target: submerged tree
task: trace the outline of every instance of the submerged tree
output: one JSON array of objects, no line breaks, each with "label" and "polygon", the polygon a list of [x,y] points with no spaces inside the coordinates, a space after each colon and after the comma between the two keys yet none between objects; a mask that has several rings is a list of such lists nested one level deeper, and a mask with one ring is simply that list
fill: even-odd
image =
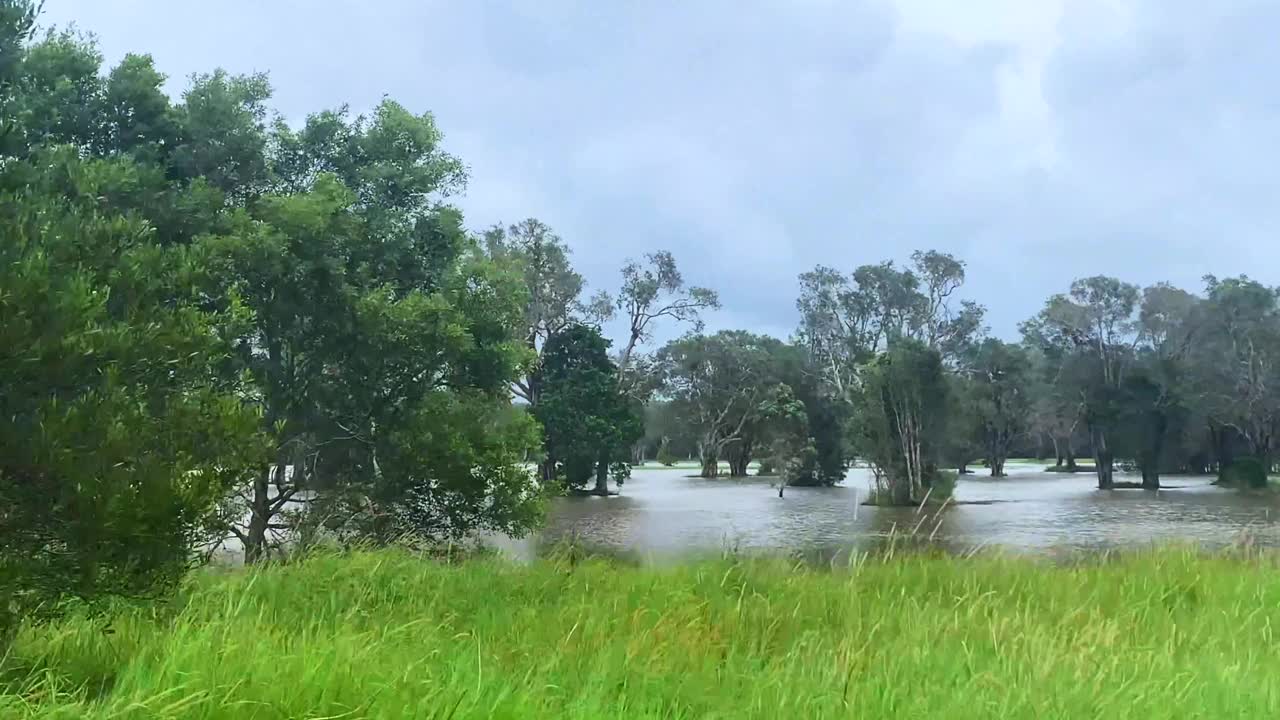
[{"label": "submerged tree", "polygon": [[575,323],[550,336],[544,352],[544,395],[534,412],[546,429],[548,454],[566,485],[578,490],[594,483],[592,493],[606,495],[610,473],[620,485],[628,474],[631,446],[643,435],[644,429],[640,405],[622,391],[615,366],[608,356],[608,342],[593,328]]},{"label": "submerged tree", "polygon": [[1007,344],[995,339],[988,339],[975,348],[968,363],[968,370],[972,379],[973,394],[966,400],[972,402],[982,448],[992,477],[1004,476],[1004,467],[1014,441],[1026,431],[1030,415],[1030,363],[1022,347]]},{"label": "submerged tree", "polygon": [[1112,489],[1114,482],[1115,438],[1124,410],[1123,387],[1141,337],[1137,314],[1140,293],[1136,286],[1109,277],[1097,276],[1073,281],[1069,295],[1054,295],[1030,326],[1045,345],[1044,350],[1057,356],[1064,367],[1073,370],[1071,391],[1079,398],[1090,437],[1099,489]]},{"label": "submerged tree", "polygon": [[938,460],[945,433],[948,401],[946,380],[940,353],[915,340],[905,340],[897,343],[865,368],[858,404],[857,443],[861,453],[873,466],[876,478],[877,502],[904,505],[922,502],[938,477]]},{"label": "submerged tree", "polygon": [[1232,436],[1240,438],[1251,457],[1250,463],[1260,467],[1262,471],[1251,473],[1253,484],[1262,485],[1272,464],[1277,433],[1280,429],[1280,306],[1276,290],[1244,277],[1219,280],[1211,276],[1206,278],[1207,286],[1202,333],[1194,346],[1193,355],[1198,395],[1215,427],[1221,467],[1224,478],[1230,465],[1243,459],[1230,457],[1228,445]]},{"label": "submerged tree", "polygon": [[[894,461],[898,453],[887,454],[884,448],[897,443],[885,433],[902,415],[893,408],[900,398],[866,386],[871,372],[880,384],[890,365],[896,374],[908,367],[923,371],[924,367],[904,355],[894,364],[882,358],[901,344],[910,345],[907,355],[922,349],[934,354],[944,369],[958,370],[969,347],[982,332],[983,309],[974,303],[957,301],[955,296],[965,280],[965,265],[950,255],[930,251],[913,253],[911,267],[900,268],[889,262],[859,267],[848,276],[822,266],[801,276],[799,345],[805,349],[813,369],[821,379],[827,396],[849,408],[859,449],[878,458],[870,460],[890,490],[879,495],[892,502],[914,497],[929,472],[921,464]],[[945,450],[943,437],[930,437],[928,463],[937,463]],[[931,432],[946,424],[947,417],[937,417],[926,422]],[[931,411],[948,412],[945,402]],[[941,388],[936,399],[943,400],[947,389]],[[932,382],[923,377],[911,382]]]},{"label": "submerged tree", "polygon": [[1143,488],[1154,490],[1160,488],[1159,475],[1172,439],[1177,438],[1186,428],[1192,392],[1190,357],[1201,334],[1202,310],[1199,299],[1189,293],[1165,284],[1145,288],[1139,312],[1140,337],[1132,370],[1123,382],[1123,396],[1126,407],[1123,423],[1130,438],[1130,447],[1141,471]]},{"label": "submerged tree", "polygon": [[670,343],[659,352],[659,359],[666,381],[665,390],[681,415],[697,432],[703,477],[718,477],[719,461],[724,458],[729,447],[743,442],[751,428],[767,419],[779,406],[778,401],[782,388],[778,378],[775,352],[780,343],[776,340],[741,331],[724,331],[710,336],[692,335]]}]

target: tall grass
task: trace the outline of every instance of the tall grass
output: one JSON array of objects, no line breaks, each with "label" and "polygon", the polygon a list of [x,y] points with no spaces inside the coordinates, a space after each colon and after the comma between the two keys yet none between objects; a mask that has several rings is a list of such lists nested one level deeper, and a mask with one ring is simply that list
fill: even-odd
[{"label": "tall grass", "polygon": [[797,568],[780,561],[719,559],[665,568],[627,567],[604,561],[554,561],[523,568],[490,558],[445,565],[394,551],[318,557],[291,565],[194,577],[181,598],[166,607],[121,607],[100,615],[82,613],[51,625],[23,627],[1,669],[7,689],[0,697],[0,717],[29,718],[840,718],[1280,718],[1280,575],[1272,558],[1207,557],[1190,550],[1167,549],[1102,561],[1060,564],[996,557],[957,559],[912,555],[860,561],[834,571]]}]

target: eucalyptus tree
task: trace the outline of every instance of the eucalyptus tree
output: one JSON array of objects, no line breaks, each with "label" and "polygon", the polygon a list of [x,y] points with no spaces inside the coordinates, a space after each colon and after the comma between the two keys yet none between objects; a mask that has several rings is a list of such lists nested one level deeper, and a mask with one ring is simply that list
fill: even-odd
[{"label": "eucalyptus tree", "polygon": [[938,465],[945,440],[949,400],[946,376],[940,353],[917,340],[907,339],[896,343],[864,368],[857,410],[856,430],[857,444],[863,456],[872,464],[875,480],[875,501],[881,504],[907,505],[922,502],[938,478]]},{"label": "eucalyptus tree", "polygon": [[1135,286],[1106,276],[1096,276],[1073,281],[1068,295],[1056,295],[1050,298],[1041,312],[1028,326],[1029,333],[1045,344],[1043,349],[1059,358],[1062,369],[1070,373],[1075,382],[1068,386],[1080,402],[1090,437],[1099,489],[1111,489],[1114,482],[1115,434],[1120,425],[1124,408],[1123,386],[1134,361],[1137,347],[1142,337],[1137,314],[1141,291]]},{"label": "eucalyptus tree", "polygon": [[[1280,426],[1280,308],[1276,291],[1244,276],[1219,280],[1211,276],[1206,278],[1203,330],[1200,341],[1195,343],[1196,367],[1202,400],[1213,422],[1241,439],[1261,471],[1250,480],[1256,484],[1265,482],[1265,474],[1272,462],[1276,436]],[[1223,432],[1218,439],[1220,460],[1224,473],[1233,460],[1222,446],[1229,441]]]},{"label": "eucalyptus tree", "polygon": [[1163,283],[1143,289],[1138,319],[1140,336],[1132,370],[1122,383],[1125,405],[1124,426],[1131,439],[1130,443],[1142,474],[1143,489],[1158,489],[1161,467],[1169,463],[1170,440],[1175,439],[1185,431],[1191,407],[1196,401],[1191,376],[1190,357],[1202,335],[1203,319],[1201,300],[1189,292]]},{"label": "eucalyptus tree", "polygon": [[729,447],[748,439],[753,426],[783,410],[789,395],[777,372],[776,352],[781,343],[775,339],[740,331],[723,331],[712,335],[691,335],[669,343],[658,352],[658,360],[664,374],[665,390],[677,411],[697,433],[702,477],[718,477],[719,463]]},{"label": "eucalyptus tree", "polygon": [[[570,259],[571,252],[566,243],[545,224],[533,217],[504,228],[497,224],[484,233],[483,239],[488,255],[496,261],[511,264],[513,270],[521,274],[527,293],[521,334],[528,349],[539,356],[551,336],[577,322],[580,314],[580,298],[583,288],[583,278],[573,269]],[[541,379],[539,364],[531,364],[528,374],[514,384],[515,395],[533,406],[539,402]]]},{"label": "eucalyptus tree", "polygon": [[[886,440],[888,430],[902,417],[895,394],[864,389],[862,374],[874,367],[878,384],[890,373],[896,382],[932,383],[931,366],[913,354],[920,350],[935,353],[941,366],[950,371],[960,370],[967,350],[982,332],[983,308],[956,298],[966,276],[964,263],[947,254],[931,251],[913,253],[910,267],[899,268],[892,262],[861,266],[847,276],[823,265],[800,276],[801,292],[797,305],[802,318],[796,341],[807,351],[813,367],[834,396],[855,406],[854,414],[864,426],[853,433],[857,444],[889,486],[880,498],[895,502],[914,497],[926,474],[911,448]],[[912,356],[887,365],[876,360],[901,344],[910,344]],[[930,452],[941,453],[941,438],[930,438]],[[927,374],[913,380],[903,370],[915,369]],[[903,457],[885,453],[889,447],[899,447]],[[917,385],[914,390],[902,389],[906,398],[925,386]],[[933,410],[948,411],[945,402]]]},{"label": "eucalyptus tree", "polygon": [[992,477],[1004,476],[1004,467],[1013,443],[1028,430],[1031,413],[1031,362],[1025,350],[1017,345],[1011,345],[995,339],[988,339],[974,348],[968,361],[968,375],[972,380],[972,393],[968,399],[972,403],[977,422],[978,434]]},{"label": "eucalyptus tree", "polygon": [[690,325],[694,332],[701,332],[703,325],[702,313],[720,308],[718,294],[711,289],[686,284],[672,254],[666,250],[645,255],[646,265],[633,260],[626,263],[622,269],[622,284],[616,296],[602,291],[593,297],[589,306],[591,313],[602,322],[612,319],[617,313],[622,313],[628,325],[618,360],[619,374],[630,387],[634,381],[629,377],[638,345],[652,339],[655,323],[664,318]]}]

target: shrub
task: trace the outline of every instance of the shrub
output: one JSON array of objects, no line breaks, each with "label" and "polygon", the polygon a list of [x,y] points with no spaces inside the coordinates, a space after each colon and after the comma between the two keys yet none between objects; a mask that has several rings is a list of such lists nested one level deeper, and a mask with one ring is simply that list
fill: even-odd
[{"label": "shrub", "polygon": [[1265,488],[1267,484],[1267,469],[1261,461],[1254,457],[1247,456],[1237,459],[1226,468],[1223,474],[1222,484],[1233,487],[1248,488]]}]

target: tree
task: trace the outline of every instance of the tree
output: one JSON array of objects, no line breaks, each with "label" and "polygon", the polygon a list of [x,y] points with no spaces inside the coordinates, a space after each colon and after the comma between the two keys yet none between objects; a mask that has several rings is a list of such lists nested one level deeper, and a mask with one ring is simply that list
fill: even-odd
[{"label": "tree", "polygon": [[945,359],[959,359],[977,336],[981,334],[984,309],[971,301],[960,301],[958,310],[952,308],[953,296],[966,280],[965,263],[948,254],[931,251],[915,251],[911,256],[916,276],[920,278],[923,300],[918,321],[921,326],[920,339],[929,347],[937,349]]},{"label": "tree", "polygon": [[190,85],[183,95],[183,102],[175,109],[176,119],[180,126],[182,139],[173,152],[172,167],[179,177],[190,180],[200,178],[232,201],[242,203],[267,191],[269,183],[268,135],[266,131],[267,106],[272,90],[265,74],[232,76],[221,69],[212,73],[192,76]]},{"label": "tree", "polygon": [[1145,288],[1139,312],[1140,339],[1131,372],[1123,381],[1124,402],[1127,406],[1123,424],[1127,429],[1142,475],[1142,488],[1152,490],[1159,488],[1159,474],[1165,459],[1169,439],[1182,433],[1189,415],[1190,392],[1188,359],[1200,334],[1201,311],[1199,298],[1165,283]]},{"label": "tree", "polygon": [[547,453],[567,486],[577,489],[584,487],[594,479],[594,494],[608,494],[609,470],[613,470],[619,483],[626,476],[631,446],[645,433],[639,404],[622,391],[617,374],[617,368],[608,356],[608,343],[594,328],[574,323],[551,335],[544,350],[542,401],[532,409],[545,428]]},{"label": "tree", "polygon": [[561,477],[568,486],[579,490],[594,481],[593,493],[608,494],[608,480],[611,474],[620,486],[629,473],[630,447],[643,434],[643,421],[639,403],[622,392],[618,379],[616,366],[608,357],[609,344],[595,328],[574,324],[553,335],[547,346],[546,362],[547,400],[534,410],[546,429],[549,458],[558,463]]},{"label": "tree", "polygon": [[[541,399],[543,379],[541,355],[549,338],[574,323],[579,313],[579,298],[583,285],[582,277],[573,270],[569,261],[570,249],[545,224],[532,218],[505,228],[497,224],[484,233],[484,243],[488,256],[501,265],[507,266],[523,278],[526,297],[520,336],[534,360],[528,364],[524,375],[514,382],[514,394],[535,409]],[[544,422],[543,460],[540,466],[540,474],[544,483],[549,485],[555,478],[556,464],[548,445],[547,429]]]},{"label": "tree", "polygon": [[141,217],[109,201],[137,180],[133,161],[82,158],[76,148],[28,149],[29,161],[0,164],[0,369],[5,385],[0,404],[0,588],[25,609],[65,594],[91,599],[106,594],[137,595],[174,584],[188,568],[224,494],[262,454],[257,417],[238,377],[223,372],[232,339],[248,318],[241,303],[228,295],[223,312],[208,310],[194,280],[206,272],[205,257],[194,248],[159,246],[153,228]]},{"label": "tree", "polygon": [[940,353],[915,340],[904,340],[897,343],[864,369],[858,408],[858,450],[874,466],[877,502],[906,506],[921,502],[938,477],[937,460],[946,429],[947,405],[947,385]]},{"label": "tree", "polygon": [[622,269],[623,284],[616,298],[602,292],[593,297],[590,305],[592,313],[602,321],[611,318],[616,310],[625,313],[628,325],[626,339],[618,361],[619,374],[624,377],[631,371],[634,352],[639,344],[650,339],[654,322],[662,318],[671,318],[677,321],[692,324],[695,332],[702,331],[701,313],[706,310],[720,308],[718,296],[713,290],[695,286],[687,286],[672,254],[666,250],[646,255],[648,268],[634,261],[628,261]]},{"label": "tree", "polygon": [[[536,493],[502,469],[525,451],[517,446],[526,433],[513,423],[495,425],[511,432],[500,442],[452,424],[436,430],[436,437],[476,443],[458,456],[484,459],[485,465],[468,471],[418,454],[437,448],[402,431],[428,421],[424,408],[447,407],[437,422],[486,422],[530,359],[518,334],[525,307],[519,276],[486,260],[462,227],[459,213],[438,201],[459,183],[460,163],[437,147],[439,134],[430,115],[414,116],[387,100],[369,120],[332,113],[313,115],[298,134],[277,126],[279,136],[264,145],[284,149],[269,157],[270,187],[286,190],[259,195],[236,226],[205,241],[223,263],[222,280],[238,290],[254,313],[255,325],[239,342],[239,360],[259,382],[256,394],[275,442],[275,459],[259,469],[244,500],[250,519],[245,529],[233,529],[245,545],[247,560],[260,558],[284,508],[304,491],[322,491],[350,520],[347,527],[379,527],[376,538],[436,532],[440,523],[414,524],[405,502],[421,507],[446,491],[482,497],[492,512],[451,517],[521,531],[527,524],[506,519],[536,517],[523,503],[537,503]],[[471,529],[466,524],[447,528],[450,537]],[[432,477],[430,469],[462,474]],[[496,505],[499,500],[517,502],[517,507]]]},{"label": "tree", "polygon": [[820,266],[800,277],[801,293],[797,306],[801,313],[800,342],[805,346],[829,384],[841,393],[856,389],[857,368],[901,340],[914,340],[939,351],[945,362],[953,366],[982,329],[983,308],[970,302],[962,302],[958,311],[952,308],[952,298],[965,280],[964,264],[946,253],[916,251],[912,256],[913,268],[899,270],[892,261],[859,267],[847,278],[831,268]]},{"label": "tree", "polygon": [[950,401],[948,405],[947,430],[939,452],[941,464],[955,467],[957,476],[969,474],[968,464],[979,458],[987,459],[986,440],[980,411],[981,387],[969,368],[966,372],[951,374],[947,377],[947,390]]},{"label": "tree", "polygon": [[[575,322],[583,282],[581,276],[573,270],[569,261],[570,249],[543,222],[530,218],[504,229],[500,226],[491,227],[483,236],[489,257],[514,264],[523,277],[527,295],[522,332],[527,347],[536,354],[540,354],[548,339]],[[533,406],[539,402],[541,377],[539,364],[532,364],[528,376],[515,383],[515,394]]]},{"label": "tree", "polygon": [[789,485],[831,486],[844,480],[851,459],[848,438],[851,405],[822,380],[822,371],[800,346],[789,345],[780,348],[778,357],[780,377],[793,396],[795,405],[804,414],[801,419],[784,414],[773,421],[771,429],[773,437],[771,460]]},{"label": "tree", "polygon": [[1135,357],[1135,350],[1141,339],[1140,326],[1136,315],[1139,305],[1139,291],[1137,287],[1110,277],[1097,276],[1073,281],[1069,295],[1053,296],[1028,330],[1046,344],[1045,349],[1060,358],[1063,367],[1076,370],[1073,391],[1080,399],[1090,436],[1099,489],[1113,488],[1115,449],[1112,445],[1113,435],[1119,426],[1123,409],[1123,384]]},{"label": "tree", "polygon": [[[1204,307],[1205,319],[1200,342],[1195,343],[1195,365],[1200,395],[1213,422],[1218,426],[1219,446],[1229,443],[1226,430],[1242,439],[1250,455],[1266,472],[1271,467],[1275,438],[1280,425],[1280,306],[1277,302],[1277,291],[1243,276],[1220,280],[1209,275]],[[1228,457],[1221,464],[1223,473],[1235,459]],[[1220,450],[1220,456],[1229,454]]]},{"label": "tree", "polygon": [[1013,443],[1026,429],[1030,414],[1029,388],[1031,367],[1025,351],[1018,346],[1007,344],[995,339],[987,339],[975,348],[968,366],[973,382],[974,393],[969,399],[973,402],[983,448],[992,477],[1004,477],[1004,465]]},{"label": "tree", "polygon": [[1055,469],[1076,472],[1075,443],[1078,428],[1082,418],[1082,401],[1075,389],[1072,370],[1078,365],[1074,351],[1052,341],[1049,330],[1038,318],[1021,325],[1028,357],[1032,367],[1030,375],[1030,393],[1032,397],[1029,420],[1031,429],[1048,438],[1054,450]]},{"label": "tree", "polygon": [[[741,331],[723,331],[712,335],[693,335],[671,342],[659,352],[659,363],[663,367],[667,393],[683,418],[697,431],[703,478],[719,476],[718,464],[730,446],[744,442],[747,430],[777,410],[781,391],[774,355],[779,341]],[[740,452],[748,453],[752,450],[739,447]]]},{"label": "tree", "polygon": [[[958,370],[967,349],[981,332],[982,307],[965,301],[954,307],[954,297],[965,280],[965,265],[950,255],[930,251],[913,253],[911,268],[898,268],[892,261],[858,267],[848,277],[823,265],[801,276],[801,294],[797,304],[802,318],[796,340],[804,348],[829,397],[845,404],[855,421],[855,444],[865,453],[873,449],[878,459],[871,461],[891,492],[881,494],[894,503],[915,495],[914,488],[932,477],[933,469],[897,461],[898,452],[885,449],[898,446],[898,431],[888,427],[902,417],[895,403],[907,398],[867,387],[863,373],[875,371],[878,383],[904,365],[923,370],[912,353],[921,348],[935,353],[945,368]],[[935,463],[946,451],[944,437],[930,437],[928,463]],[[902,343],[913,348],[895,362],[882,359]],[[942,417],[929,420],[931,433],[947,423]],[[950,411],[945,402],[933,410]]]}]

